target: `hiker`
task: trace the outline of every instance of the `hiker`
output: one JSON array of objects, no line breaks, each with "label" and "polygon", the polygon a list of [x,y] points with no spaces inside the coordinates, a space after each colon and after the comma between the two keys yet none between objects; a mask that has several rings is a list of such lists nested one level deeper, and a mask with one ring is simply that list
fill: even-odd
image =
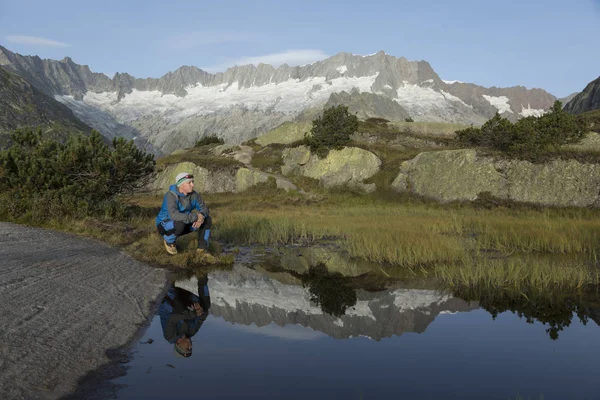
[{"label": "hiker", "polygon": [[169,191],[165,194],[160,211],[156,218],[156,224],[158,231],[163,237],[166,250],[171,255],[177,254],[176,239],[180,236],[192,232],[198,232],[198,247],[197,252],[204,256],[210,256],[207,252],[210,233],[212,222],[208,208],[199,194],[194,189],[194,177],[191,173],[182,172],[176,176],[176,182],[169,187]]},{"label": "hiker", "polygon": [[192,338],[199,330],[208,316],[208,311],[210,307],[210,298],[207,284],[208,280],[207,275],[198,277],[198,295],[195,294],[185,289],[172,285],[169,289],[159,309],[158,313],[160,317],[164,337],[169,343],[173,343],[174,347],[174,351],[176,355],[186,357],[191,357],[192,353]]}]

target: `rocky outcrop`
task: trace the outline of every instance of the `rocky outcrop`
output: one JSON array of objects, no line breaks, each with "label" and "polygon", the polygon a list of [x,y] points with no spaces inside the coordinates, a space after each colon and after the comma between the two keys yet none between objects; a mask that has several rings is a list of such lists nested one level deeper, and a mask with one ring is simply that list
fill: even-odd
[{"label": "rocky outcrop", "polygon": [[574,114],[580,114],[589,111],[600,109],[600,76],[597,79],[589,83],[582,92],[578,94],[570,101],[565,105],[564,109],[568,112]]},{"label": "rocky outcrop", "polygon": [[278,127],[256,138],[255,142],[261,146],[266,146],[270,144],[290,144],[298,141],[304,139],[306,134],[310,135],[312,124],[310,123],[302,123],[286,122]]},{"label": "rocky outcrop", "polygon": [[497,198],[521,202],[525,202],[549,206],[575,206],[579,207],[600,206],[600,165],[584,164],[574,160],[556,160],[543,164],[536,164],[521,160],[496,160],[489,157],[478,157],[475,150],[467,149],[422,153],[413,159],[402,164],[400,172],[392,184],[393,189],[400,192],[409,192],[432,198],[444,202],[459,200],[471,201],[477,199],[482,192],[488,192]]},{"label": "rocky outcrop", "polygon": [[375,184],[366,184],[362,181],[375,175],[380,169],[381,161],[375,154],[363,149],[352,147],[346,147],[341,150],[331,150],[326,158],[322,159],[311,153],[309,148],[305,146],[301,146],[291,149],[284,149],[282,157],[284,162],[282,169],[283,175],[300,175],[319,180],[325,187],[346,186],[359,188],[369,192],[375,190]]},{"label": "rocky outcrop", "polygon": [[269,179],[273,179],[277,188],[286,190],[286,191],[298,189],[297,187],[287,180],[272,174],[266,173],[250,167],[248,168],[241,168],[237,171],[236,178],[236,191],[241,192],[259,184],[269,181]]},{"label": "rocky outcrop", "polygon": [[109,379],[124,372],[120,365],[138,331],[152,319],[158,300],[163,297],[168,278],[168,271],[150,267],[131,258],[120,249],[110,247],[98,241],[48,230],[0,222],[0,251],[2,258],[0,269],[0,390],[2,399],[40,399],[91,398],[85,395],[72,395],[91,374]]},{"label": "rocky outcrop", "polygon": [[349,92],[344,91],[337,93],[333,93],[324,107],[324,109],[341,105],[347,106],[350,113],[357,115],[358,118],[365,119],[374,117],[383,118],[392,121],[402,121],[409,117],[408,112],[397,102],[387,97],[367,92],[361,92],[355,89]]},{"label": "rocky outcrop", "polygon": [[147,190],[155,194],[161,194],[166,192],[170,185],[174,184],[176,175],[182,172],[188,172],[194,174],[195,190],[201,193],[210,193],[241,192],[259,184],[266,182],[272,177],[275,181],[276,187],[286,190],[298,189],[287,180],[252,168],[242,168],[212,171],[197,165],[191,162],[183,162],[166,166],[160,171],[154,181],[148,186]]},{"label": "rocky outcrop", "polygon": [[169,186],[175,183],[175,179],[176,175],[182,172],[188,172],[194,175],[195,190],[201,193],[210,193],[233,192],[237,190],[236,175],[236,170],[210,171],[191,162],[183,162],[176,164],[167,166],[161,171],[157,175],[156,179],[148,186],[149,191],[159,194],[163,193],[168,190]]}]

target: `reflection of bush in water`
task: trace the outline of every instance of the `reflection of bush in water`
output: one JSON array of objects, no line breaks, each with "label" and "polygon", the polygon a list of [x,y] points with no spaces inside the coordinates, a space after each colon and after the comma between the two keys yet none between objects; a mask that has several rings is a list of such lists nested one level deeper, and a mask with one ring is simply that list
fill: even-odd
[{"label": "reflection of bush in water", "polygon": [[536,320],[549,327],[545,330],[552,340],[557,340],[560,332],[570,325],[575,313],[582,324],[586,325],[590,317],[594,319],[597,318],[600,301],[597,289],[591,288],[587,291],[571,293],[547,291],[543,293],[531,291],[522,291],[518,292],[498,289],[460,288],[453,294],[467,301],[478,301],[481,307],[491,314],[493,319],[505,311],[509,311],[525,319],[527,323],[533,324]]},{"label": "reflection of bush in water", "polygon": [[343,276],[339,273],[330,273],[322,263],[318,265],[310,268],[308,274],[303,280],[303,286],[308,288],[310,295],[310,300],[320,306],[323,312],[338,317],[344,315],[347,309],[355,305],[357,301],[357,298],[355,290],[346,286],[343,281]]}]

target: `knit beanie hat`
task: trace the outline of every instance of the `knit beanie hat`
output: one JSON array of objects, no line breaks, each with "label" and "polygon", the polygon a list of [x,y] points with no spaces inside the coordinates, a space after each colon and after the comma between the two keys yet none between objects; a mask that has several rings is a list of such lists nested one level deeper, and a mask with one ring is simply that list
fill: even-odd
[{"label": "knit beanie hat", "polygon": [[176,179],[176,186],[178,187],[185,182],[193,180],[194,178],[192,174],[186,172],[182,172],[177,175],[175,181]]}]

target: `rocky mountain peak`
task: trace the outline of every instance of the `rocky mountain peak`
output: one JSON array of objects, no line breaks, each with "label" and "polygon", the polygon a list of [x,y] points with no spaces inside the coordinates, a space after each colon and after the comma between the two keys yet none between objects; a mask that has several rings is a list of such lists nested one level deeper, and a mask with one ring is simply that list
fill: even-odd
[{"label": "rocky mountain peak", "polygon": [[568,112],[575,114],[583,113],[589,111],[600,109],[600,77],[599,77],[588,84],[583,91],[578,94],[563,107]]},{"label": "rocky mountain peak", "polygon": [[[427,61],[413,61],[387,54],[382,50],[367,56],[341,52],[323,60],[300,66],[281,65],[277,67],[264,63],[233,66],[225,71],[212,74],[193,66],[183,66],[158,78],[139,79],[127,73],[117,73],[111,78],[91,71],[88,66],[77,64],[67,57],[60,61],[42,60],[37,57],[22,56],[1,48],[0,61],[40,90],[79,111],[78,116],[111,138],[118,133],[113,127],[123,124],[135,131],[133,136],[146,135],[160,150],[169,151],[218,131],[228,143],[237,143],[258,136],[284,122],[298,117],[308,110],[317,110],[328,104],[346,104],[363,117],[379,117],[402,120],[407,115],[415,120],[469,124],[481,124],[498,112],[511,120],[542,113],[552,105],[555,98],[544,90],[520,88],[489,88],[459,82],[446,84]],[[129,95],[133,101],[124,101]],[[99,97],[93,93],[105,93]]]}]

